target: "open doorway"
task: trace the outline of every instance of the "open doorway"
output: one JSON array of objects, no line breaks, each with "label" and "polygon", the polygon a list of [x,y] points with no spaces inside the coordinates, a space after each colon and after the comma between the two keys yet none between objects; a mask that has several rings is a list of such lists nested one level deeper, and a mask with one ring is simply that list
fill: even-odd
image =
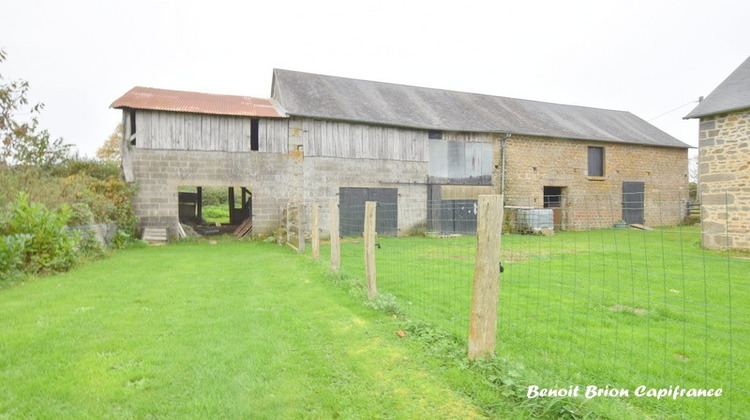
[{"label": "open doorway", "polygon": [[564,230],[564,218],[563,211],[564,195],[567,189],[565,186],[543,186],[543,208],[551,208],[553,211],[553,222],[556,230]]},{"label": "open doorway", "polygon": [[225,233],[232,231],[238,226],[252,219],[252,192],[246,187],[214,187],[192,186],[181,186],[178,190],[179,216],[180,222],[192,226],[198,233],[207,234]]}]

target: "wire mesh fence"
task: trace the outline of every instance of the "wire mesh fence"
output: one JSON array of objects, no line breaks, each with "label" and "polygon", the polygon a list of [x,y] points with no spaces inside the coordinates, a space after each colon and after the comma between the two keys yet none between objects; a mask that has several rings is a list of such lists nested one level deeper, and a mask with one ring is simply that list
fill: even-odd
[{"label": "wire mesh fence", "polygon": [[[619,394],[636,412],[706,418],[744,417],[750,413],[750,269],[748,253],[708,250],[700,245],[705,232],[698,226],[684,223],[690,207],[683,191],[648,194],[637,191],[631,195],[547,196],[543,204],[523,197],[506,197],[504,232],[500,252],[503,269],[499,294],[497,353],[525,364],[548,380],[541,388],[565,388],[595,386],[601,398]],[[445,200],[434,202],[403,202],[377,205],[378,239],[376,254],[378,292],[395,296],[401,311],[410,318],[427,322],[467,340],[476,247],[476,200]],[[352,206],[340,212],[341,235],[341,270],[357,277],[364,277],[361,231],[365,209]],[[732,221],[733,215],[749,211],[746,207],[725,205],[723,209],[711,208],[720,220]],[[725,222],[724,233],[736,245],[748,233],[732,232],[732,225]],[[693,395],[711,391],[713,396]]]}]

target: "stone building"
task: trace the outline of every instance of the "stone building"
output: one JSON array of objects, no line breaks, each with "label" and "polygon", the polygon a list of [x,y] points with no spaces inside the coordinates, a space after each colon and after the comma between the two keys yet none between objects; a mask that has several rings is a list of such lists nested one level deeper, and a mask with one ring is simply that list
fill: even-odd
[{"label": "stone building", "polygon": [[701,193],[702,241],[705,247],[713,249],[724,249],[728,248],[750,250],[750,56],[684,118],[699,118],[699,189]]},{"label": "stone building", "polygon": [[[267,233],[278,227],[288,203],[322,206],[337,200],[344,220],[357,218],[366,199],[380,202],[377,231],[382,234],[406,234],[420,227],[445,231],[471,230],[473,205],[479,194],[505,193],[509,208],[553,208],[556,226],[565,230],[610,227],[619,220],[654,225],[676,224],[682,219],[687,195],[687,145],[628,112],[549,103],[369,81],[275,69],[270,100],[135,88],[111,105],[123,110],[126,134],[124,167],[130,178],[142,185],[135,206],[143,226],[161,225],[175,229],[179,216],[178,186],[203,186],[242,187],[249,197],[241,202],[238,212],[253,218],[255,233]],[[432,222],[451,218],[445,214],[462,215],[468,224],[448,226]],[[325,212],[321,213],[321,226],[328,226]]]}]

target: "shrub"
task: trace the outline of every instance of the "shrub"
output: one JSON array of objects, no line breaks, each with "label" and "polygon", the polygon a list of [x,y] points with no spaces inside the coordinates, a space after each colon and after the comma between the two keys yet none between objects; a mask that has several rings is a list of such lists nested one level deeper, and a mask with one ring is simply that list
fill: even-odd
[{"label": "shrub", "polygon": [[86,226],[95,224],[94,216],[87,203],[75,203],[70,206],[71,212],[71,216],[68,221],[68,225],[72,227],[77,226]]},{"label": "shrub", "polygon": [[[3,239],[8,249],[14,249],[13,256],[18,252],[17,248],[22,242],[21,261],[24,271],[31,273],[62,271],[69,269],[76,260],[75,250],[80,239],[79,235],[66,231],[65,227],[70,215],[70,209],[66,206],[62,206],[59,211],[51,211],[44,205],[37,203],[30,203],[27,193],[19,193],[14,201],[8,205],[5,212],[0,215],[0,234],[4,237],[13,237],[17,239]],[[18,239],[20,235],[28,235],[28,241]]]},{"label": "shrub", "polygon": [[22,276],[23,270],[24,249],[31,240],[31,235],[25,234],[18,234],[14,235],[0,236],[0,280],[9,281],[13,281]]}]

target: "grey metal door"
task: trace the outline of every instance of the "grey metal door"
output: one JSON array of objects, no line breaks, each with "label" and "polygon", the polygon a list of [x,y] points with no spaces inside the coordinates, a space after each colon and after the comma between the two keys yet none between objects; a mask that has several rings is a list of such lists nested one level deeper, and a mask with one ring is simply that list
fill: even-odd
[{"label": "grey metal door", "polygon": [[477,200],[442,200],[440,203],[440,221],[439,226],[441,234],[475,234],[477,223]]},{"label": "grey metal door", "polygon": [[340,231],[341,236],[362,236],[364,228],[365,201],[376,201],[378,204],[376,212],[376,231],[378,235],[397,236],[398,232],[398,210],[397,206],[398,190],[394,188],[342,188],[339,191]]},{"label": "grey metal door", "polygon": [[644,224],[644,201],[645,183],[641,182],[623,182],[622,191],[623,191],[622,210],[622,217],[625,222],[629,224]]}]

